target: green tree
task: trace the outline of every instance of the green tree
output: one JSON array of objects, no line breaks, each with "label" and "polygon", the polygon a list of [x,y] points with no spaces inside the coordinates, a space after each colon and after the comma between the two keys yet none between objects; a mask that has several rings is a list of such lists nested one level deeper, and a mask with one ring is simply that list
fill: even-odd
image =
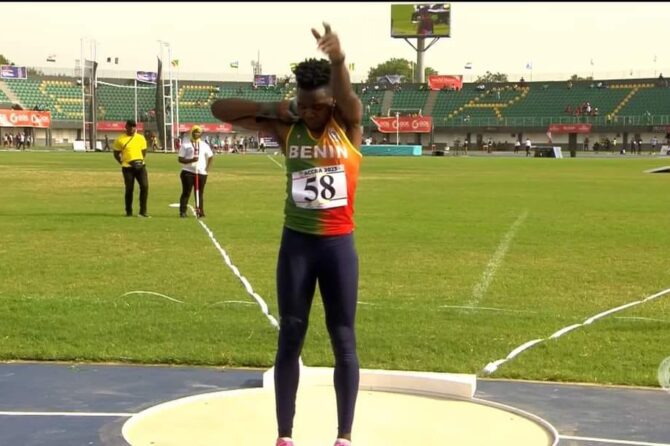
[{"label": "green tree", "polygon": [[9,61],[3,54],[0,54],[0,65],[14,65],[14,63]]},{"label": "green tree", "polygon": [[483,75],[478,77],[475,81],[475,83],[500,83],[509,82],[507,74],[499,73],[492,73],[488,71]]},{"label": "green tree", "polygon": [[[376,82],[377,78],[386,75],[399,75],[403,76],[402,81],[404,83],[409,83],[413,82],[413,75],[416,67],[416,63],[403,58],[393,58],[380,64],[375,67],[371,68],[368,74],[367,82]],[[430,67],[425,67],[424,72],[426,77],[431,74],[437,74],[436,70]]]}]

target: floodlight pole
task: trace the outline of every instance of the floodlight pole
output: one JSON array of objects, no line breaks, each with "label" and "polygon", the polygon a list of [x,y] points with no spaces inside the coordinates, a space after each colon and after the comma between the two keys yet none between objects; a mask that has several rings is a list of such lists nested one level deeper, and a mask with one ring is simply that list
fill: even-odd
[{"label": "floodlight pole", "polygon": [[434,37],[432,41],[426,46],[425,41],[425,37],[418,37],[416,46],[407,38],[403,38],[417,53],[416,69],[414,73],[414,79],[411,79],[416,83],[425,83],[424,53],[434,44],[439,40],[439,37]]}]

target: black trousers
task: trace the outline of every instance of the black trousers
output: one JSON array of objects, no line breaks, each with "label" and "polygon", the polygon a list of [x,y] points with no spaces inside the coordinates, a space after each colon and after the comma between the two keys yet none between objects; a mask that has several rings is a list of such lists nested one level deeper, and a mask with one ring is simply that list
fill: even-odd
[{"label": "black trousers", "polygon": [[147,210],[148,190],[149,190],[148,177],[146,166],[143,166],[142,169],[135,169],[131,167],[122,167],[122,171],[125,187],[125,210],[127,215],[132,215],[132,207],[134,191],[134,187],[135,179],[138,183],[140,188],[140,214],[146,214]]},{"label": "black trousers", "polygon": [[284,227],[278,258],[277,271],[277,291],[280,321],[280,326],[274,371],[276,413],[279,436],[292,436],[293,423],[300,370],[299,361],[307,330],[310,311],[317,283],[321,293],[328,331],[335,359],[334,376],[338,423],[338,437],[351,434],[359,384],[359,365],[356,346],[355,323],[359,272],[357,255],[352,234],[337,236],[321,236],[305,234]]},{"label": "black trousers", "polygon": [[[194,190],[196,174],[182,169],[180,176],[182,187],[182,193],[180,199],[180,213],[186,213],[188,203],[192,189]],[[204,195],[204,190],[207,180],[207,175],[198,174],[198,195],[199,213],[204,213],[204,203],[203,199]]]}]

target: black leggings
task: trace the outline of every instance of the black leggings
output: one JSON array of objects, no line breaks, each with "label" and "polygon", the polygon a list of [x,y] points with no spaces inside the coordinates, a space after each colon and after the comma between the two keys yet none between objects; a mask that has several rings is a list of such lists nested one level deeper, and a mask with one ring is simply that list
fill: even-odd
[{"label": "black leggings", "polygon": [[[195,180],[196,174],[182,169],[180,176],[182,185],[182,193],[180,199],[180,213],[184,214],[186,211],[191,192],[191,191],[195,186]],[[198,174],[198,197],[199,211],[204,213],[204,190],[207,179],[207,175]]]},{"label": "black leggings", "polygon": [[284,228],[278,259],[277,272],[277,287],[280,322],[280,329],[275,364],[275,387],[276,409],[279,436],[291,437],[295,410],[295,402],[299,379],[299,358],[307,331],[309,315],[317,281],[322,296],[327,326],[335,358],[334,381],[337,402],[338,424],[338,436],[343,436],[351,433],[359,382],[359,364],[356,352],[355,322],[358,282],[358,259],[352,234],[341,236],[317,236],[298,232]]},{"label": "black leggings", "polygon": [[148,190],[149,190],[148,177],[146,166],[144,166],[140,169],[135,169],[131,167],[122,167],[122,171],[125,187],[125,210],[127,215],[132,215],[132,208],[134,188],[134,183],[136,179],[140,187],[140,214],[146,214],[147,210]]}]

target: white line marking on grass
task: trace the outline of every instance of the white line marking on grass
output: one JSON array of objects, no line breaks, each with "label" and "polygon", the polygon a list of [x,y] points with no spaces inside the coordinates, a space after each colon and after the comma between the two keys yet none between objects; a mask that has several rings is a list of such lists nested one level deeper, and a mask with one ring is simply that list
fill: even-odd
[{"label": "white line marking on grass", "polygon": [[130,291],[123,294],[119,297],[124,297],[133,294],[147,294],[154,295],[165,298],[171,301],[182,304],[185,302],[179,300],[160,293],[150,291],[146,291],[138,290],[136,291]]},{"label": "white line marking on grass", "polygon": [[488,288],[510,245],[513,238],[521,225],[528,216],[528,211],[524,210],[521,214],[511,226],[507,233],[503,237],[496,251],[491,259],[488,263],[479,283],[477,283],[473,289],[473,294],[472,299],[468,302],[468,306],[476,306],[485,294]]},{"label": "white line marking on grass", "polygon": [[615,444],[623,445],[638,446],[670,446],[670,443],[658,443],[639,441],[634,441],[620,440],[600,438],[588,437],[579,437],[575,436],[559,435],[560,439],[569,440],[589,442],[595,442]]},{"label": "white line marking on grass", "polygon": [[442,308],[466,309],[477,311],[494,311],[503,312],[526,313],[530,313],[535,314],[538,312],[526,310],[517,310],[500,308],[490,307],[469,306],[463,305],[443,305],[439,307]]},{"label": "white line marking on grass", "polygon": [[134,413],[108,413],[102,412],[98,413],[80,412],[32,412],[4,411],[0,411],[0,416],[52,416],[75,417],[131,417],[135,415]]},{"label": "white line marking on grass", "polygon": [[600,313],[587,319],[583,323],[570,325],[559,330],[546,339],[536,339],[525,343],[515,349],[504,359],[494,361],[489,363],[483,368],[482,372],[486,374],[490,374],[496,371],[498,367],[516,356],[520,353],[548,339],[555,339],[573,330],[586,325],[590,325],[594,321],[618,311],[655,299],[664,295],[670,293],[670,288],[640,300],[629,303]]},{"label": "white line marking on grass", "polygon": [[284,169],[284,166],[280,163],[275,160],[272,156],[268,155],[267,154],[268,159],[269,159],[278,166],[283,169]]},{"label": "white line marking on grass", "polygon": [[670,323],[670,321],[662,319],[651,318],[645,317],[633,317],[635,316],[627,317],[622,316],[620,317],[615,317],[616,319],[629,320],[651,321],[655,322]]},{"label": "white line marking on grass", "polygon": [[[249,281],[242,275],[237,267],[232,262],[229,256],[216,239],[213,233],[202,219],[197,219],[197,221],[205,231],[216,248],[222,256],[226,264],[232,271],[239,280],[240,280],[248,294],[256,301],[263,313],[273,326],[277,329],[280,327],[275,317],[271,315],[267,304],[261,296],[254,291]],[[191,211],[195,214],[194,209],[189,205]]]}]

